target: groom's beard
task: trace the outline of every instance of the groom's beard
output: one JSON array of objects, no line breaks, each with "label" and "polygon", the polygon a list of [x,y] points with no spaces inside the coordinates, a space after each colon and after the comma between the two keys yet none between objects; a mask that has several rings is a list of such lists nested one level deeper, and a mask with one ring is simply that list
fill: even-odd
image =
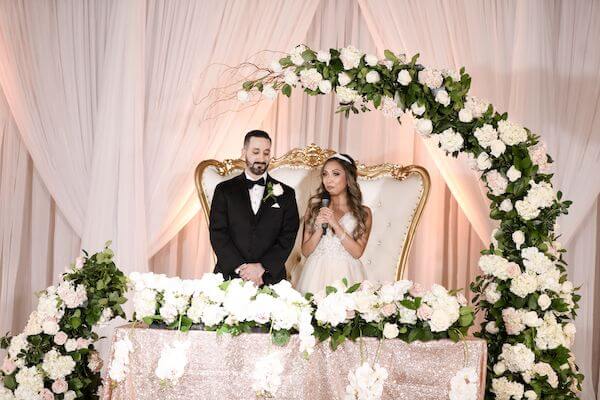
[{"label": "groom's beard", "polygon": [[268,163],[255,162],[251,164],[247,161],[246,164],[249,169],[254,175],[259,176],[264,174],[268,166]]}]

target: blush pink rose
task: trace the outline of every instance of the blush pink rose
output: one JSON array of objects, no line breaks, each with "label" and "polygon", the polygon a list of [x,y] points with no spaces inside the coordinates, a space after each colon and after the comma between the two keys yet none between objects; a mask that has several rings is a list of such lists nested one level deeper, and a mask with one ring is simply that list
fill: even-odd
[{"label": "blush pink rose", "polygon": [[1,368],[2,372],[6,375],[10,375],[11,374],[15,371],[16,367],[16,365],[14,361],[7,356],[4,360]]},{"label": "blush pink rose", "polygon": [[54,400],[54,394],[49,389],[45,388],[40,392],[42,400]]},{"label": "blush pink rose", "polygon": [[68,385],[65,379],[61,378],[53,382],[52,387],[52,391],[57,394],[65,393],[68,389]]},{"label": "blush pink rose", "polygon": [[88,347],[91,343],[91,342],[89,339],[79,338],[77,340],[77,349],[83,349]]},{"label": "blush pink rose", "polygon": [[66,342],[68,338],[68,335],[64,332],[60,331],[56,333],[56,334],[54,337],[54,343],[60,346],[64,345]]},{"label": "blush pink rose", "polygon": [[432,317],[433,311],[431,307],[426,304],[421,304],[421,305],[417,310],[417,317],[422,320],[426,320]]},{"label": "blush pink rose", "polygon": [[383,306],[381,310],[382,314],[386,317],[390,317],[392,315],[396,312],[396,308],[395,304],[391,303],[389,303],[384,306]]},{"label": "blush pink rose", "polygon": [[422,297],[425,293],[425,291],[422,285],[418,283],[414,283],[412,287],[409,290],[409,294],[413,297]]},{"label": "blush pink rose", "polygon": [[512,279],[515,278],[521,274],[521,271],[519,265],[513,262],[509,262],[511,263],[507,264],[506,270],[508,277]]}]

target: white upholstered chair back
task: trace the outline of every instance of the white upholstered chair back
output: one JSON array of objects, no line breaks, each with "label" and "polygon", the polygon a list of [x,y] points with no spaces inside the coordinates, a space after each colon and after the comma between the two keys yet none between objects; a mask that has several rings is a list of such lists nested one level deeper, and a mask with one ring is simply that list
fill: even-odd
[{"label": "white upholstered chair back", "polygon": [[[415,166],[401,167],[392,163],[373,166],[358,165],[359,183],[363,196],[364,203],[371,208],[373,216],[372,232],[366,249],[361,259],[367,270],[367,279],[374,281],[390,281],[404,277],[410,248],[415,230],[427,199],[430,185],[427,171],[421,167]],[[330,150],[323,150],[313,144],[303,149],[295,149],[271,162],[269,173],[275,178],[294,188],[300,216],[304,215],[310,196],[315,193],[320,183],[320,169],[323,164],[334,152]],[[215,160],[207,160],[200,163],[196,171],[196,183],[201,203],[207,220],[214,190],[217,184],[242,172],[244,165],[243,160],[226,160],[222,162]],[[292,283],[296,282],[304,261],[300,251],[300,246],[302,235],[302,223],[293,251],[285,264]]]}]

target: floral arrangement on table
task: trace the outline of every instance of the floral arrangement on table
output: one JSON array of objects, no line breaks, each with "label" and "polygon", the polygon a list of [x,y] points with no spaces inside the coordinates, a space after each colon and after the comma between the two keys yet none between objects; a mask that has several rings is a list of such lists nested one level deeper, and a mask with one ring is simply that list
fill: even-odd
[{"label": "floral arrangement on table", "polygon": [[89,256],[84,250],[84,256],[77,258],[70,270],[63,274],[57,286],[51,286],[39,293],[37,309],[31,313],[24,331],[16,336],[7,335],[1,339],[2,348],[8,350],[0,369],[0,400],[65,399],[98,399],[101,386],[100,371],[102,367],[102,361],[93,344],[99,339],[93,328],[108,321],[117,316],[125,317],[121,306],[126,300],[124,296],[127,278],[115,265],[112,252],[108,242],[104,251]]},{"label": "floral arrangement on table", "polygon": [[276,99],[278,91],[289,97],[295,87],[310,95],[321,95],[334,92],[339,100],[338,111],[346,115],[378,109],[386,116],[400,120],[404,114],[410,114],[414,120],[416,131],[447,154],[455,157],[464,154],[472,168],[478,172],[488,191],[491,218],[499,221],[499,228],[493,232],[490,247],[483,251],[479,265],[483,272],[471,285],[476,306],[484,315],[480,336],[489,343],[487,397],[508,400],[545,398],[576,399],[583,377],[579,372],[570,349],[575,332],[573,322],[580,297],[567,277],[563,250],[558,240],[560,235],[556,220],[561,214],[566,214],[571,202],[562,200],[562,193],[554,190],[551,182],[553,161],[539,137],[526,128],[495,111],[492,105],[469,94],[471,78],[465,71],[439,70],[418,64],[418,54],[411,58],[386,50],[383,59],[350,46],[338,49],[316,51],[301,44],[267,67],[256,67],[237,95],[239,101],[244,102]]},{"label": "floral arrangement on table", "polygon": [[[462,293],[450,292],[436,284],[427,292],[419,285],[407,280],[377,286],[367,281],[350,286],[346,279],[333,283],[321,293],[303,296],[286,281],[261,288],[240,279],[224,281],[221,274],[206,273],[200,280],[184,280],[151,273],[132,273],[130,277],[133,289],[134,320],[178,330],[186,331],[196,326],[222,334],[237,335],[257,329],[271,333],[273,344],[283,346],[288,343],[292,334],[298,333],[301,353],[307,358],[313,351],[316,343],[330,340],[330,347],[335,350],[345,339],[357,340],[363,337],[376,337],[382,339],[400,338],[407,341],[450,338],[456,341],[463,337],[473,322],[473,309],[469,307]],[[274,392],[281,382],[275,371],[282,371],[278,358],[271,354],[257,361],[255,390],[265,396]],[[124,338],[124,344],[117,346],[113,362],[117,373],[110,372],[112,379],[118,382],[127,363],[127,355],[132,349]],[[181,365],[186,356],[180,354],[161,357],[163,364],[175,359]],[[174,382],[184,373],[180,368],[170,376],[160,378]],[[363,364],[349,382],[363,382],[356,378],[369,369]],[[384,371],[376,364],[371,371],[383,382]],[[160,361],[157,370],[164,369]]]}]

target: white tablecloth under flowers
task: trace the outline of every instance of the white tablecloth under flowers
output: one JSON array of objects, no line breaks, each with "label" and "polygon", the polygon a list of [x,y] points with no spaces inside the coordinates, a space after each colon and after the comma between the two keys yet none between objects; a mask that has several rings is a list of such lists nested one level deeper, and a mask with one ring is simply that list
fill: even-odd
[{"label": "white tablecloth under flowers", "polygon": [[[469,339],[456,343],[446,340],[407,343],[397,339],[379,341],[373,337],[353,342],[346,341],[334,352],[327,343],[318,344],[313,354],[306,359],[300,356],[298,335],[293,335],[287,346],[281,347],[272,344],[269,334],[249,333],[234,337],[206,331],[192,331],[185,333],[176,331],[124,326],[117,329],[113,338],[112,354],[116,343],[125,338],[129,339],[131,346],[125,379],[118,383],[106,381],[103,399],[251,399],[258,398],[253,387],[261,375],[260,368],[266,368],[273,378],[281,383],[274,394],[274,399],[344,399],[349,382],[349,372],[354,372],[365,361],[373,364],[374,359],[388,373],[383,385],[383,399],[448,399],[452,378],[465,368],[473,368],[479,379],[479,398],[483,399],[487,350],[485,340]],[[185,365],[185,372],[177,383],[166,383],[157,377],[157,369],[163,348],[170,345],[181,346],[184,350],[175,362]]]}]

